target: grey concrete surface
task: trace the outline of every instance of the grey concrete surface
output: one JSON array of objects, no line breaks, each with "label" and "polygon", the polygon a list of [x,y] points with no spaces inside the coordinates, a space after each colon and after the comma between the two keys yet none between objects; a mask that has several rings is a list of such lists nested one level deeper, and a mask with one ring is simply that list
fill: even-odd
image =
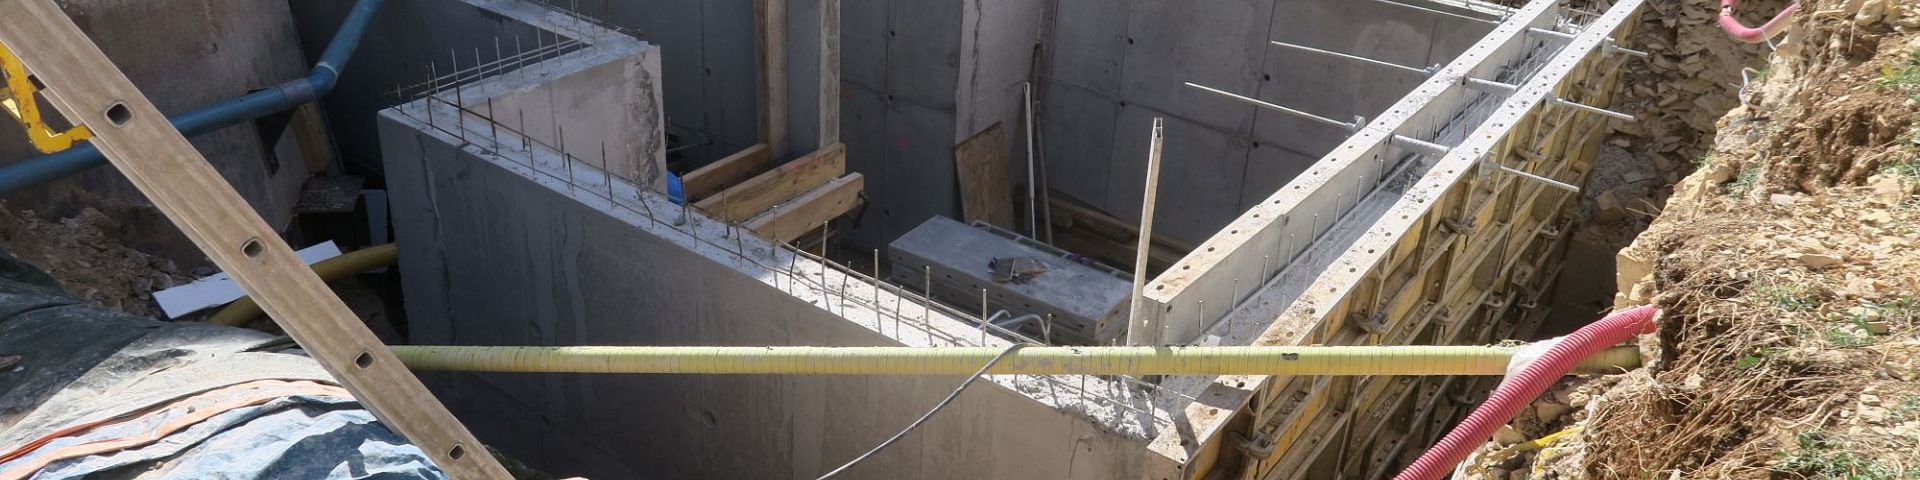
[{"label": "grey concrete surface", "polygon": [[[63,0],[59,4],[90,37],[164,114],[175,115],[306,75],[309,65],[301,53],[286,3],[239,0],[162,0],[135,2],[99,0]],[[270,151],[254,123],[245,123],[193,138],[193,143],[270,225],[286,226],[307,170],[291,131],[281,133]],[[144,197],[115,169],[106,166],[7,197],[8,206],[55,215],[70,215],[85,206],[97,206],[101,200],[146,203]],[[0,124],[0,166],[42,155],[28,143],[24,128],[7,116]]]}]

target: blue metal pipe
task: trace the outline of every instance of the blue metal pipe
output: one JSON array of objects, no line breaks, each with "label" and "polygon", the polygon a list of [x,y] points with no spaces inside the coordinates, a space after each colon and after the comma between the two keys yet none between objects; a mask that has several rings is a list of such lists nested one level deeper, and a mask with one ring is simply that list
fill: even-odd
[{"label": "blue metal pipe", "polygon": [[[312,101],[330,92],[384,0],[358,0],[308,76],[171,117],[170,122],[186,137],[196,136],[293,108]],[[96,147],[89,144],[80,144],[60,152],[19,162],[0,169],[0,197],[109,163]]]}]

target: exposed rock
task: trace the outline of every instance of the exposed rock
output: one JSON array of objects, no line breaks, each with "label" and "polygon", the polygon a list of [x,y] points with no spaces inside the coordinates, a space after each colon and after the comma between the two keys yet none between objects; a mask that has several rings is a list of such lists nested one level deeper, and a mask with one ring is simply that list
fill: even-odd
[{"label": "exposed rock", "polygon": [[1817,270],[1829,268],[1839,265],[1843,259],[1829,254],[1811,253],[1802,253],[1797,255],[1797,260],[1809,268]]}]

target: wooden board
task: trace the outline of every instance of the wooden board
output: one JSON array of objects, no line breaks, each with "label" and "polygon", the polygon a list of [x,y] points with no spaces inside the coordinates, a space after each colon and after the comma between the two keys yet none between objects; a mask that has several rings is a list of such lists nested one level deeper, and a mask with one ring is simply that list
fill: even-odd
[{"label": "wooden board", "polygon": [[468,432],[294,253],[233,188],[51,0],[0,0],[0,41],[11,47],[49,88],[44,96],[68,118],[88,126],[95,134],[92,143],[179,228],[273,317],[301,346],[387,426],[407,437],[453,478],[510,478],[479,442]]},{"label": "wooden board", "polygon": [[682,186],[685,197],[696,202],[767,170],[771,165],[770,150],[765,143],[754,145],[695,170],[682,177]]},{"label": "wooden board", "polygon": [[1001,123],[997,122],[955,146],[955,163],[962,201],[964,222],[986,221],[996,226],[1025,233],[1023,229],[1014,228],[1013,208],[1006,169],[1008,143]]},{"label": "wooden board", "polygon": [[754,0],[755,12],[756,58],[759,108],[757,112],[761,141],[767,145],[776,158],[783,157],[787,144],[787,117],[786,46],[786,0]]},{"label": "wooden board", "polygon": [[745,222],[746,228],[780,243],[790,242],[820,227],[825,223],[848,212],[859,204],[859,196],[864,187],[864,177],[858,173],[853,173],[811,190],[802,195],[782,204],[780,208],[767,211]]},{"label": "wooden board", "polygon": [[820,0],[821,19],[820,72],[818,99],[819,120],[818,131],[818,145],[829,145],[840,142],[841,95],[840,90],[841,66],[841,0]]},{"label": "wooden board", "polygon": [[317,103],[307,103],[296,108],[291,125],[296,137],[301,154],[309,172],[315,174],[324,174],[332,167],[337,157],[337,152]]},{"label": "wooden board", "polygon": [[776,205],[839,177],[845,173],[845,150],[843,145],[835,144],[782,165],[698,202],[694,205],[717,219],[730,222],[748,219]]}]

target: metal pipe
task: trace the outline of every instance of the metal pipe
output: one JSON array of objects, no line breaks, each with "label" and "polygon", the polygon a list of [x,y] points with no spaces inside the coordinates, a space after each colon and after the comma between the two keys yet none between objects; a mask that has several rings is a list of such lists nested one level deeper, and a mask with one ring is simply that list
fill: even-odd
[{"label": "metal pipe", "polygon": [[[337,83],[339,77],[384,0],[359,0],[351,10],[340,28],[308,76],[171,117],[170,121],[183,135],[192,137],[289,109],[312,101],[330,92]],[[81,144],[57,153],[25,160],[0,169],[0,196],[107,164],[105,157],[92,144]]]},{"label": "metal pipe", "polygon": [[1163,118],[1157,117],[1153,119],[1147,167],[1140,228],[1138,235],[1126,338],[1128,345],[1139,345],[1151,338],[1158,340],[1157,332],[1152,335],[1142,331],[1148,326],[1141,321],[1146,317],[1141,313],[1144,306],[1144,289],[1147,278],[1147,268],[1152,236],[1152,225],[1157,194],[1157,185],[1164,145]]},{"label": "metal pipe", "polygon": [[1474,17],[1455,13],[1386,0],[1371,0],[1380,3],[1393,5],[1411,9],[1473,21],[1494,24],[1500,23],[1499,21]]},{"label": "metal pipe", "polygon": [[1030,229],[1028,234],[1036,240],[1040,240],[1038,217],[1039,205],[1036,192],[1036,176],[1034,151],[1033,122],[1034,118],[1033,111],[1032,84],[1029,80],[1024,87],[1025,110],[1028,192],[1029,212],[1028,217]]},{"label": "metal pipe", "polygon": [[1517,90],[1518,86],[1510,84],[1489,80],[1471,77],[1464,78],[1463,84],[1469,88],[1489,93],[1504,94],[1511,94]]},{"label": "metal pipe", "polygon": [[1569,107],[1574,109],[1605,116],[1625,121],[1635,121],[1638,119],[1633,115],[1614,111],[1570,101],[1556,96],[1550,96],[1547,100],[1550,105]]},{"label": "metal pipe", "polygon": [[1218,89],[1189,82],[1185,82],[1186,86],[1192,87],[1279,112],[1352,131],[1357,131],[1361,123],[1357,122],[1352,123],[1344,122],[1267,102]]},{"label": "metal pipe", "polygon": [[1556,180],[1491,162],[1486,162],[1486,165],[1498,170],[1525,178],[1543,183],[1553,187],[1576,193],[1580,193],[1580,187]]},{"label": "metal pipe", "polygon": [[1388,67],[1425,75],[1429,75],[1433,72],[1433,68],[1417,68],[1384,61],[1360,56],[1277,41],[1269,41],[1273,45],[1352,60],[1375,65]]},{"label": "metal pipe", "polygon": [[1445,157],[1453,148],[1447,146],[1402,135],[1396,134],[1390,137],[1390,144],[1418,154],[1434,157]]},{"label": "metal pipe", "polygon": [[1576,35],[1568,33],[1537,27],[1528,27],[1527,32],[1538,36],[1544,36],[1564,40],[1572,40]]},{"label": "metal pipe", "polygon": [[[415,371],[448,371],[546,373],[860,375],[967,375],[1007,349],[999,346],[971,347],[790,347],[530,346],[391,346],[399,360]],[[1468,346],[1306,346],[1302,347],[1228,346],[1034,347],[1021,348],[988,370],[988,374],[1048,375],[1336,375],[1504,375],[1518,347]],[[1581,363],[1583,372],[1613,371],[1639,365],[1639,353],[1634,347],[1618,347],[1602,351]]]}]

